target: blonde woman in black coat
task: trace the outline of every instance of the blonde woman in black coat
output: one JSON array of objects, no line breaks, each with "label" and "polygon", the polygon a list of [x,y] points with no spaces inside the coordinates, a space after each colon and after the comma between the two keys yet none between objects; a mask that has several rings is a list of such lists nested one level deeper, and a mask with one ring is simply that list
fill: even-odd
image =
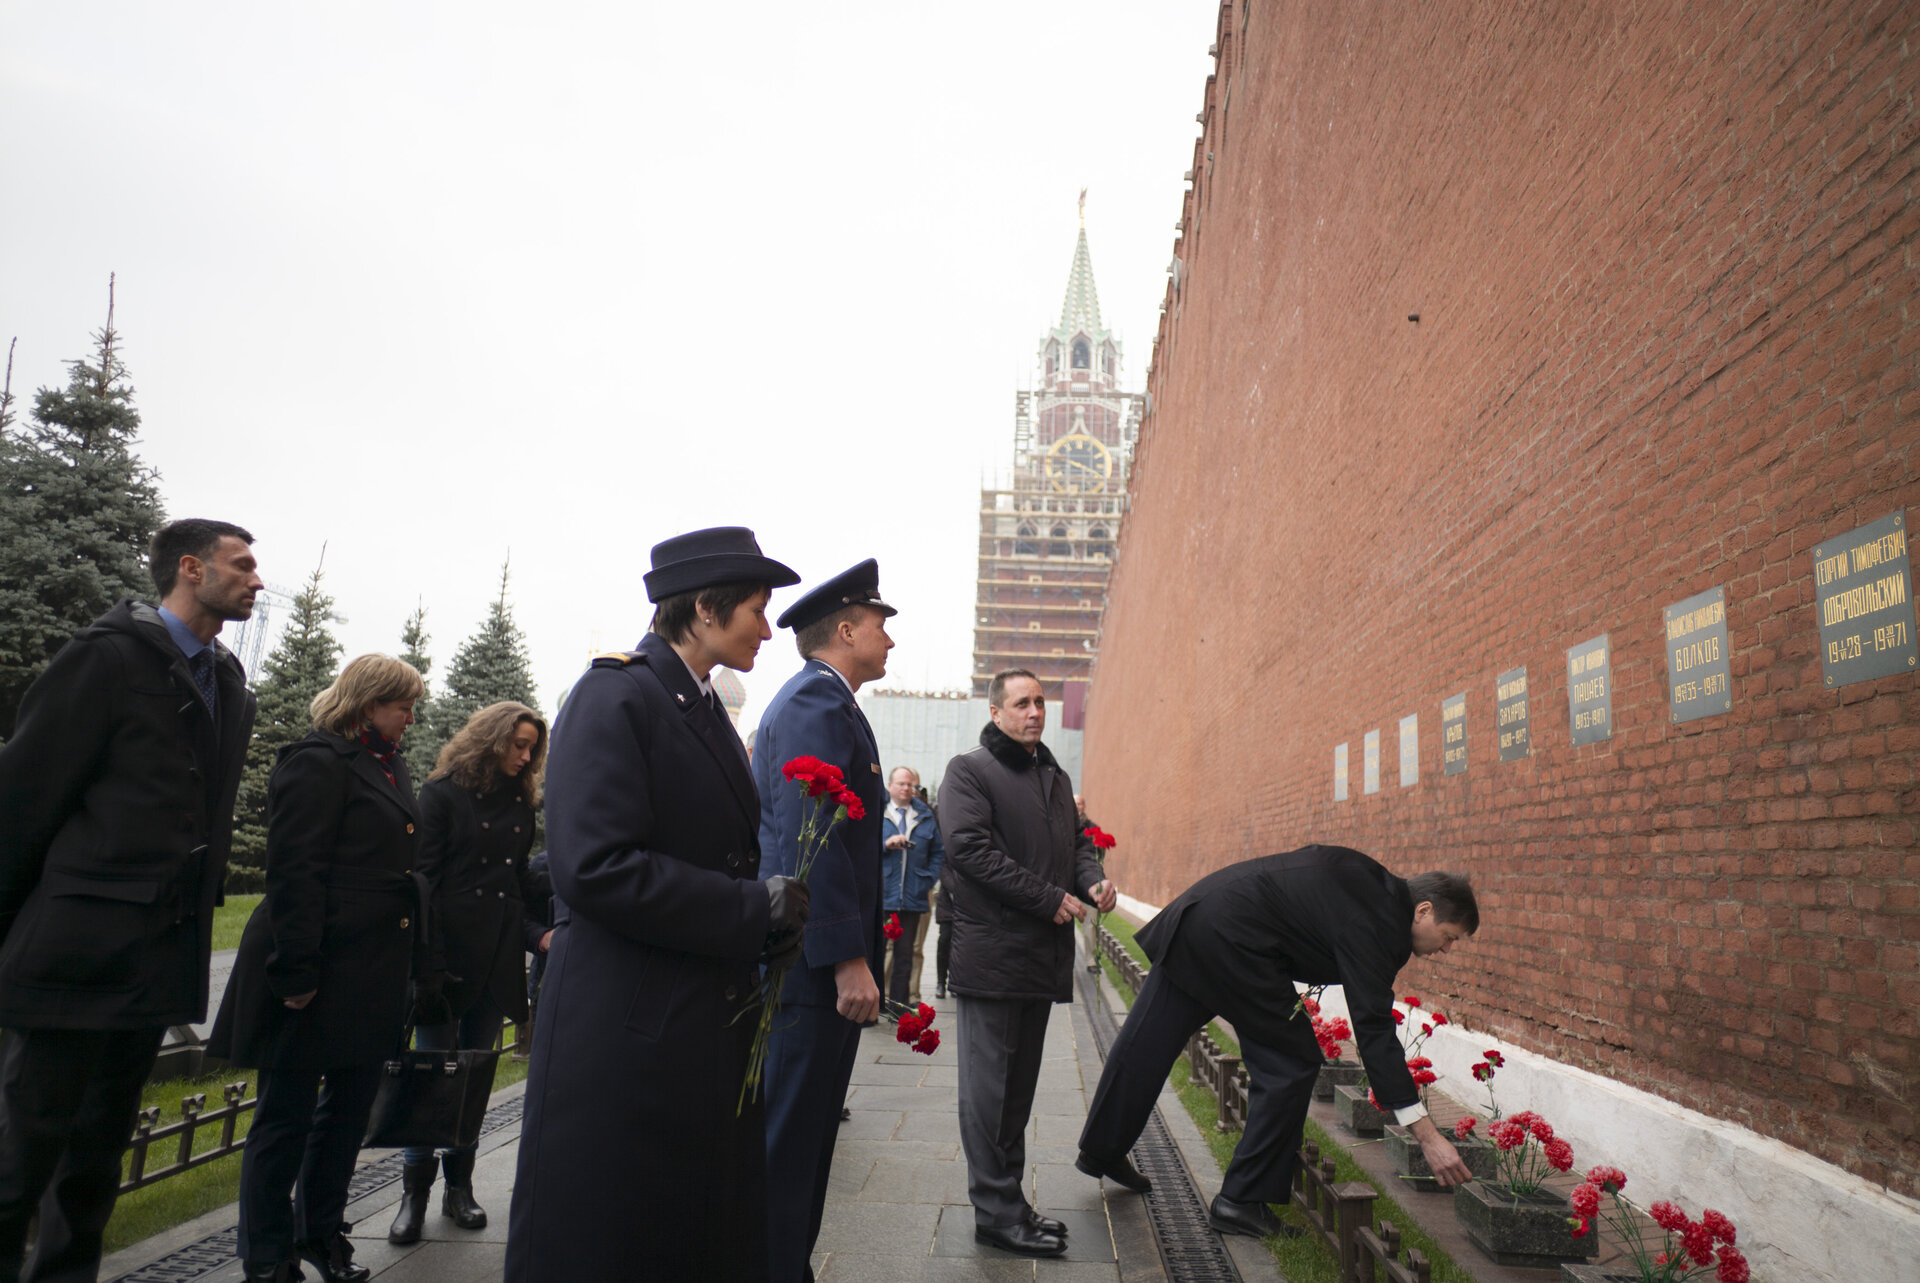
[{"label": "blonde woman in black coat", "polygon": [[[432,777],[420,792],[421,850],[416,869],[431,882],[433,908],[425,969],[415,982],[416,1047],[435,1050],[492,1048],[505,1019],[528,1020],[525,955],[545,952],[551,930],[528,921],[525,905],[543,904],[544,880],[527,869],[547,747],[547,724],[527,705],[505,700],[477,711],[440,752]],[[471,1193],[476,1150],[472,1146],[437,1155],[432,1148],[410,1148],[404,1153],[403,1197],[388,1240],[402,1245],[419,1239],[436,1168],[444,1166],[445,1184],[441,1212],[465,1229],[484,1229],[488,1218]]]},{"label": "blonde woman in black coat", "polygon": [[398,744],[424,686],[418,673],[403,661],[382,654],[355,658],[312,704],[313,733],[282,749],[270,785],[265,897],[248,924],[207,1050],[235,1064],[258,1068],[258,1103],[243,1154],[238,1246],[246,1280],[275,1283],[301,1278],[300,1258],[314,1265],[324,1283],[361,1283],[371,1272],[353,1262],[343,1220],[348,1185],[377,1088],[381,1063],[395,1051],[404,1026],[418,904],[413,873],[419,836],[415,798]]}]

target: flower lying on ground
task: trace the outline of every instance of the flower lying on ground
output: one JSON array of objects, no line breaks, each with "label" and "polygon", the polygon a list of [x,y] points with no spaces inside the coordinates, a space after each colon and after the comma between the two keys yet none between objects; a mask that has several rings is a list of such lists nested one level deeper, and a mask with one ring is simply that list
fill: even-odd
[{"label": "flower lying on ground", "polygon": [[[1666,1199],[1653,1203],[1646,1212],[1662,1233],[1657,1249],[1646,1241],[1641,1222],[1619,1192],[1626,1182],[1626,1174],[1616,1167],[1595,1166],[1569,1198],[1574,1214],[1570,1219],[1574,1237],[1585,1236],[1597,1215],[1615,1231],[1638,1271],[1641,1283],[1677,1283],[1701,1277],[1706,1267],[1713,1266],[1716,1283],[1750,1283],[1750,1267],[1736,1247],[1736,1230],[1730,1220],[1718,1211],[1706,1209],[1697,1222],[1687,1217],[1683,1210]],[[1609,1198],[1611,1211],[1602,1212],[1601,1196]]]}]

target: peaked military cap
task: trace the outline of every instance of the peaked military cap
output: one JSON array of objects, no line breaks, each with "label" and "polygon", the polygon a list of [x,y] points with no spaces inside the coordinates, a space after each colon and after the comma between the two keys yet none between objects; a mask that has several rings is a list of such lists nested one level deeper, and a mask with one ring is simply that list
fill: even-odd
[{"label": "peaked military cap", "polygon": [[790,567],[763,556],[751,529],[733,526],[695,530],[660,542],[651,549],[652,568],[643,578],[649,601],[655,603],[686,592],[735,582],[763,582],[774,588],[796,585],[801,579]]},{"label": "peaked military cap", "polygon": [[879,592],[877,560],[869,558],[813,588],[794,603],[779,618],[776,625],[797,631],[850,605],[868,605],[888,616],[897,615],[897,610],[882,600]]}]

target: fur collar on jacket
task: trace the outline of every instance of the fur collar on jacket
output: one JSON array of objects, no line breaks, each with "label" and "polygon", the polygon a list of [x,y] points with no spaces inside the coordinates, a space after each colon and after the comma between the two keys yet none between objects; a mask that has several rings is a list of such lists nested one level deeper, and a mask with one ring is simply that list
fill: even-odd
[{"label": "fur collar on jacket", "polygon": [[1058,764],[1044,742],[1037,744],[1035,752],[1031,753],[989,721],[982,730],[979,742],[1002,764],[1017,772],[1030,769],[1037,764],[1055,768]]}]

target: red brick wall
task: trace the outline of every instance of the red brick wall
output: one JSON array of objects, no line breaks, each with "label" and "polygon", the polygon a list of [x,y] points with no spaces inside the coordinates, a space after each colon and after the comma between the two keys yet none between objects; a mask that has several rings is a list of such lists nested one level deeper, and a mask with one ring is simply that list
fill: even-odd
[{"label": "red brick wall", "polygon": [[[1906,1195],[1920,1195],[1920,853],[1920,687],[1910,675],[1828,691],[1819,660],[1811,549],[1821,540],[1920,502],[1920,202],[1916,202],[1920,8],[1912,3],[1303,5],[1225,6],[1179,255],[1149,379],[1151,395],[1091,693],[1084,784],[1093,812],[1121,841],[1111,864],[1123,889],[1160,903],[1218,864],[1318,840],[1357,845],[1402,871],[1461,866],[1481,887],[1485,927],[1453,960],[1415,962],[1402,981],[1471,1025],[1777,1137]],[[1678,729],[1667,720],[1662,607],[1720,583],[1727,588],[1734,710]],[[1570,747],[1565,648],[1605,631],[1613,638],[1614,738]],[[1531,759],[1497,761],[1494,676],[1525,663],[1533,688]],[[1441,774],[1440,703],[1467,690],[1470,771]],[[1420,781],[1399,788],[1397,722],[1420,715]],[[1382,792],[1361,793],[1362,734],[1382,731]],[[1351,800],[1333,801],[1333,746],[1350,744]]]}]

